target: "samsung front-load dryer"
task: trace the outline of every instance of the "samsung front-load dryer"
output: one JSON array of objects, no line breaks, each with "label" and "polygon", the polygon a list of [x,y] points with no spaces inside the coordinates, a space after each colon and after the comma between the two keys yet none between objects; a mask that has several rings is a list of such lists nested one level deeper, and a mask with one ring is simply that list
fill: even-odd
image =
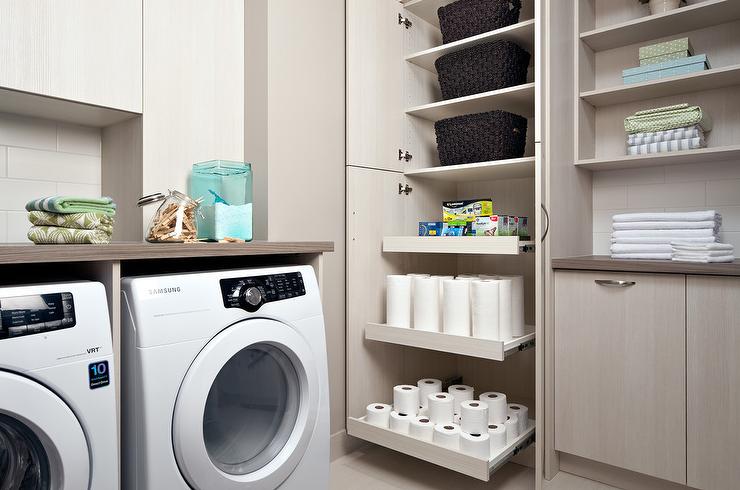
[{"label": "samsung front-load dryer", "polygon": [[313,268],[296,266],[128,278],[122,284],[124,301],[123,344],[123,475],[124,489],[167,490],[327,489],[329,474],[329,402],[325,334],[320,296]]},{"label": "samsung front-load dryer", "polygon": [[118,487],[118,444],[111,336],[106,294],[102,283],[78,282],[15,287],[0,287],[0,489],[45,490],[109,490]]}]

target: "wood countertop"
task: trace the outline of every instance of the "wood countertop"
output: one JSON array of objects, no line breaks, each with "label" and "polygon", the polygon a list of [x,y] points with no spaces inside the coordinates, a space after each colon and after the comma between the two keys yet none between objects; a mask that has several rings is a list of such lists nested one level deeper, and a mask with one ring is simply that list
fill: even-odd
[{"label": "wood countertop", "polygon": [[145,242],[116,242],[105,245],[45,245],[23,244],[0,244],[0,264],[46,263],[61,262],[89,262],[164,259],[279,255],[302,254],[315,254],[334,251],[334,242],[286,242],[254,241],[247,243],[173,243],[153,244]]},{"label": "wood countertop", "polygon": [[593,256],[587,256],[552,259],[552,269],[569,270],[583,270],[598,271],[652,273],[664,273],[698,275],[740,276],[740,259],[732,263],[712,264],[706,264],[679,262],[664,260],[636,260],[614,259],[607,255],[597,255]]}]

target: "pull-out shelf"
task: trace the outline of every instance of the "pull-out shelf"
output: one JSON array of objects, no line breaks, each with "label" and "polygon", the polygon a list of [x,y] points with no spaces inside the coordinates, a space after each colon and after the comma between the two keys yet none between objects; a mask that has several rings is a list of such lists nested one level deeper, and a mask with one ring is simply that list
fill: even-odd
[{"label": "pull-out shelf", "polygon": [[383,446],[454,471],[485,481],[489,481],[492,474],[514,456],[535,442],[535,421],[530,418],[527,430],[499,452],[491,454],[489,460],[481,459],[422,440],[367,423],[364,417],[360,418],[349,417],[347,421],[347,431],[349,435]]},{"label": "pull-out shelf", "polygon": [[521,241],[517,236],[460,236],[434,237],[402,236],[400,237],[383,237],[383,252],[410,253],[464,254],[487,255],[517,255],[521,252],[532,251],[535,242],[529,241]]},{"label": "pull-out shelf", "polygon": [[521,337],[517,337],[507,342],[454,335],[437,332],[395,327],[384,324],[368,323],[365,329],[365,338],[370,340],[396,344],[425,349],[499,361],[503,361],[510,355],[534,347],[535,343],[534,327],[527,326],[528,333]]}]

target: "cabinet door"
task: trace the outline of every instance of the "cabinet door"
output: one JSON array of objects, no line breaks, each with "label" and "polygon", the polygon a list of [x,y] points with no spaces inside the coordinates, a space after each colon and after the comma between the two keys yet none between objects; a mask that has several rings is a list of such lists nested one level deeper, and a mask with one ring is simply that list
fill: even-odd
[{"label": "cabinet door", "polygon": [[740,465],[738,461],[740,450],[740,279],[732,278],[689,276],[687,283],[687,445],[687,485],[701,489],[736,489],[740,480]]},{"label": "cabinet door", "polygon": [[[554,335],[555,449],[574,455],[679,483],[686,482],[685,349],[685,276],[672,275],[624,274],[580,272],[555,272]],[[617,283],[597,284],[602,280],[634,282],[620,288]]]},{"label": "cabinet door", "polygon": [[402,171],[402,163],[398,157],[398,150],[404,148],[404,65],[403,47],[407,29],[398,24],[398,15],[404,12],[401,4],[394,0],[347,0],[347,163],[355,166]]},{"label": "cabinet door", "polygon": [[142,107],[142,0],[114,0],[108,1],[88,0],[45,1],[35,0],[5,0],[0,3],[0,80],[0,87],[139,113]]}]

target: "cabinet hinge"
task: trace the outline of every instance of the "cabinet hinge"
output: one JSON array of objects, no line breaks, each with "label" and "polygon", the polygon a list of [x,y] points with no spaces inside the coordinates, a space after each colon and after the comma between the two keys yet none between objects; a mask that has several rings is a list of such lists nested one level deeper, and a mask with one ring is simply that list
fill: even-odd
[{"label": "cabinet hinge", "polygon": [[413,158],[413,156],[409,151],[401,149],[399,149],[398,152],[398,160],[401,161],[405,161],[407,162]]},{"label": "cabinet hinge", "polygon": [[411,20],[409,18],[405,17],[400,13],[398,15],[398,23],[399,25],[403,25],[406,29],[409,29],[413,24]]},{"label": "cabinet hinge", "polygon": [[409,184],[399,183],[398,186],[398,195],[403,194],[408,195],[412,192],[413,188],[408,185]]}]

